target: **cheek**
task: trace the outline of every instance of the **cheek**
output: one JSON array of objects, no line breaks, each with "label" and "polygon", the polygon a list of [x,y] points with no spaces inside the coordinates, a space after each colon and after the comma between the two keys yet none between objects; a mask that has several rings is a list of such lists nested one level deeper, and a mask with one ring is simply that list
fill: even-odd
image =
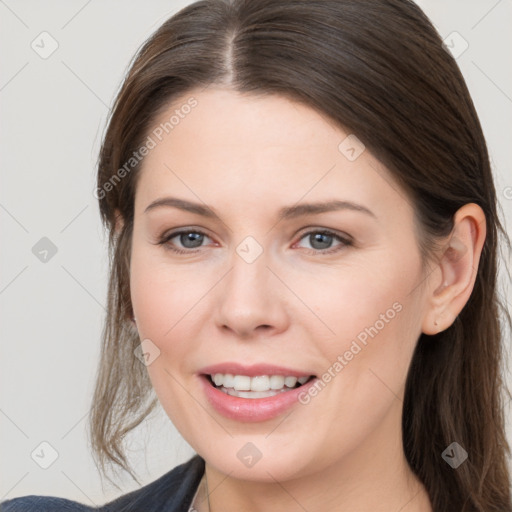
[{"label": "cheek", "polygon": [[164,250],[156,249],[152,246],[137,245],[136,238],[132,250],[132,257],[130,269],[130,290],[132,303],[137,322],[137,326],[141,337],[153,339],[157,344],[167,337],[174,336],[175,330],[188,321],[187,313],[199,299],[202,293],[200,280],[191,276],[192,272],[184,267],[180,268],[169,264],[165,258]]},{"label": "cheek", "polygon": [[337,269],[329,275],[318,273],[314,280],[306,280],[298,271],[295,280],[297,294],[306,298],[318,318],[311,316],[310,325],[319,324],[324,335],[317,337],[317,347],[326,362],[323,374],[328,387],[342,399],[340,403],[351,404],[352,411],[358,410],[358,405],[364,402],[367,409],[369,404],[374,404],[383,398],[393,398],[393,393],[399,394],[405,381],[412,354],[421,329],[421,299],[417,291],[411,293],[421,278],[419,256],[412,250],[376,255],[371,261],[355,262],[349,268]]},{"label": "cheek", "polygon": [[[394,254],[389,249],[375,254],[373,258],[359,259],[354,258],[346,265],[319,269],[314,275],[304,272],[299,268],[288,275],[286,280],[293,283],[294,293],[304,301],[312,313],[291,320],[299,323],[306,322],[311,326],[319,325],[317,332],[323,334],[317,338],[325,340],[323,348],[330,358],[350,348],[353,341],[357,341],[362,347],[369,347],[372,340],[382,340],[379,345],[387,345],[389,350],[393,348],[389,345],[399,345],[402,341],[407,343],[416,332],[410,330],[414,322],[413,316],[420,306],[416,299],[417,294],[411,292],[420,278],[420,270],[419,261],[412,251],[405,255]],[[397,335],[403,329],[410,334],[407,336]]]},{"label": "cheek", "polygon": [[200,341],[205,338],[201,332],[211,320],[210,308],[214,292],[213,287],[218,278],[218,273],[193,264],[171,264],[164,251],[143,243],[133,245],[130,275],[130,293],[140,339],[149,341],[156,346],[159,357],[147,368],[157,394],[172,392],[164,401],[174,402],[181,393],[180,385],[172,376],[189,376],[195,373],[199,364],[197,355],[204,351]]},{"label": "cheek", "polygon": [[174,425],[182,432],[190,432],[190,426],[201,412],[188,389],[189,385],[182,376],[192,374],[194,362],[192,355],[199,349],[197,343],[198,338],[194,330],[198,329],[197,315],[201,304],[197,302],[205,292],[206,284],[202,285],[197,277],[193,280],[195,273],[169,265],[164,258],[156,256],[154,248],[147,249],[143,246],[133,248],[130,276],[130,284],[131,298],[141,341],[149,340],[158,348],[158,355],[147,367],[149,377],[160,402]]},{"label": "cheek", "polygon": [[[334,277],[316,280],[313,294],[305,295],[314,307],[315,313],[336,333],[317,342],[316,348],[321,351],[325,366],[319,377],[321,384],[317,394],[301,397],[308,416],[322,418],[316,426],[322,433],[323,439],[347,439],[352,440],[344,447],[340,445],[339,450],[348,450],[381,426],[391,411],[395,411],[393,417],[398,418],[403,398],[403,389],[412,355],[419,332],[418,313],[421,305],[416,294],[411,294],[412,284],[418,280],[418,260],[402,258],[391,265],[384,265],[375,260],[373,268],[367,265],[355,266],[349,271],[339,271],[335,282]],[[319,452],[325,459],[331,456],[332,446],[327,446]],[[305,293],[307,286],[302,282],[300,293]],[[388,427],[390,432],[397,428],[394,424]]]},{"label": "cheek", "polygon": [[186,290],[180,290],[180,282],[167,276],[142,262],[140,264],[136,263],[132,266],[130,284],[131,298],[138,328],[141,336],[158,339],[172,328],[177,313],[180,308],[180,301],[185,299]]}]

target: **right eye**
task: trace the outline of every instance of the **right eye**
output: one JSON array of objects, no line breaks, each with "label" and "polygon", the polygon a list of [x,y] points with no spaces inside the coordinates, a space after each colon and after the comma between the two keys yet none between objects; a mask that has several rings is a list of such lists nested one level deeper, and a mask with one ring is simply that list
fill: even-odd
[{"label": "right eye", "polygon": [[[157,244],[165,246],[165,248],[180,254],[193,253],[197,252],[205,238],[209,238],[205,233],[199,230],[191,229],[184,229],[172,232],[164,235]],[[170,242],[175,238],[177,241],[183,248],[176,247],[176,242]]]}]

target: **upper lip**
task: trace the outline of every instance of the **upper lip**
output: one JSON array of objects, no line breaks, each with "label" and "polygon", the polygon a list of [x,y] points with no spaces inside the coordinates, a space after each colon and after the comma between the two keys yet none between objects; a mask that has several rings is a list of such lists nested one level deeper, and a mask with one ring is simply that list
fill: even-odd
[{"label": "upper lip", "polygon": [[315,375],[313,372],[262,363],[247,365],[235,362],[224,362],[202,368],[199,372],[201,374],[210,375],[214,375],[218,373],[223,374],[241,375],[253,377],[255,376],[270,375],[292,376],[299,377]]}]

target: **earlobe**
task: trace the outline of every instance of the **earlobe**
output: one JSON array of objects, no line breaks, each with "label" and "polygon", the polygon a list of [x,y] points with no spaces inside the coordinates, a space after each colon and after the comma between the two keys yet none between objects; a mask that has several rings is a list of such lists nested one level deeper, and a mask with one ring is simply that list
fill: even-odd
[{"label": "earlobe", "polygon": [[438,281],[432,285],[427,304],[427,310],[423,320],[422,332],[429,335],[436,334],[450,327],[469,299],[475,283],[478,266],[486,234],[485,215],[480,207],[473,203],[462,206],[455,214],[453,230],[442,250],[437,267],[431,276]]}]

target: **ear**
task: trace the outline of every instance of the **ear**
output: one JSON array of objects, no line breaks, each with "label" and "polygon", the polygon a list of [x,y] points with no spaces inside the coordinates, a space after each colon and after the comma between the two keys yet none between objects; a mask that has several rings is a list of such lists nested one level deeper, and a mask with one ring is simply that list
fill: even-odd
[{"label": "ear", "polygon": [[[116,237],[118,237],[124,225],[124,219],[121,213],[118,209],[115,209],[114,216],[115,220],[115,224],[114,231]],[[133,317],[129,318],[129,320],[136,329],[136,320],[134,315]]]},{"label": "ear", "polygon": [[114,215],[115,221],[115,225],[114,232],[117,237],[120,233],[123,227],[124,223],[124,219],[119,209],[115,209]]},{"label": "ear", "polygon": [[484,212],[478,204],[470,203],[460,208],[454,216],[454,226],[448,239],[441,252],[439,261],[431,275],[433,285],[428,287],[427,307],[422,326],[422,332],[428,335],[433,335],[450,327],[469,299],[473,289],[476,278],[478,266],[486,235],[486,221]]}]

